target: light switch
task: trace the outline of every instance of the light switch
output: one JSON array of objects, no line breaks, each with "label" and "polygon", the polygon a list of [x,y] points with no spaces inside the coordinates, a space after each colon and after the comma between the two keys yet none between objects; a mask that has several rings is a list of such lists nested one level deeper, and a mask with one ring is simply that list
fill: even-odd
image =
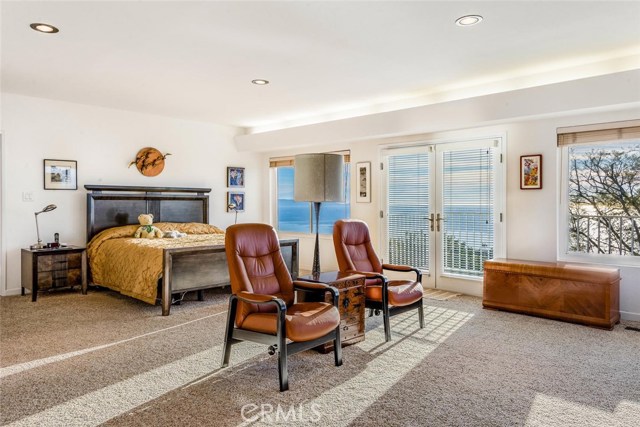
[{"label": "light switch", "polygon": [[23,192],[22,195],[22,201],[25,202],[33,202],[33,192]]}]

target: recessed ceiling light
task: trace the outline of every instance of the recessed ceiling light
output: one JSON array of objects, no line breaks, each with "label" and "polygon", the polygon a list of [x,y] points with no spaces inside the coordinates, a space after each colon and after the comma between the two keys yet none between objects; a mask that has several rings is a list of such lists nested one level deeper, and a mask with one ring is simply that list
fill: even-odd
[{"label": "recessed ceiling light", "polygon": [[29,26],[34,30],[39,32],[48,33],[55,33],[59,32],[59,29],[51,25],[43,23],[33,23]]},{"label": "recessed ceiling light", "polygon": [[461,26],[472,26],[477,24],[482,21],[483,17],[479,15],[467,15],[459,18],[455,21],[456,25]]},{"label": "recessed ceiling light", "polygon": [[264,79],[256,79],[252,80],[252,83],[258,85],[265,85],[269,84],[269,81]]}]

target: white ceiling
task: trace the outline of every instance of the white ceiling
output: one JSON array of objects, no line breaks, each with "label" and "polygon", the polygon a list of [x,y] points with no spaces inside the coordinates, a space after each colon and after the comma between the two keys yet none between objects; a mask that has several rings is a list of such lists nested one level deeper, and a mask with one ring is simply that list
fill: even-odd
[{"label": "white ceiling", "polygon": [[[2,91],[243,127],[263,129],[284,124],[345,116],[433,102],[479,90],[501,90],[581,77],[586,74],[602,74],[640,67],[640,1],[483,2],[472,1],[364,2],[213,2],[156,2],[136,1],[114,2],[2,2]],[[454,25],[455,18],[472,13],[484,15],[484,21],[475,27],[463,28]],[[28,27],[33,22],[47,22],[60,28],[59,34],[39,34]],[[262,78],[272,81],[268,86],[251,85],[251,79]]]}]

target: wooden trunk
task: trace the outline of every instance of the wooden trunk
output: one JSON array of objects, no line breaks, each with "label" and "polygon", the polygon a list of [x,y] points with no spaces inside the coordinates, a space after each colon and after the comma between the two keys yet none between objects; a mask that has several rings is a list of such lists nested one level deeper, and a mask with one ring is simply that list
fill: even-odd
[{"label": "wooden trunk", "polygon": [[533,315],[609,329],[619,322],[619,287],[620,277],[618,269],[593,267],[583,265],[558,262],[543,262],[503,259],[485,260],[484,273],[483,307]]},{"label": "wooden trunk", "polygon": [[[365,340],[365,298],[364,289],[365,277],[362,275],[348,275],[337,272],[328,272],[322,273],[317,277],[311,276],[303,276],[299,278],[300,280],[325,283],[338,289],[339,293],[339,300],[338,302],[341,321],[340,325],[341,343],[343,347],[349,345]],[[323,353],[327,353],[333,350],[333,343],[332,341],[315,348]],[[313,300],[313,294],[301,292],[298,295],[298,301],[308,301]],[[331,294],[325,294],[325,302],[332,303]]]}]

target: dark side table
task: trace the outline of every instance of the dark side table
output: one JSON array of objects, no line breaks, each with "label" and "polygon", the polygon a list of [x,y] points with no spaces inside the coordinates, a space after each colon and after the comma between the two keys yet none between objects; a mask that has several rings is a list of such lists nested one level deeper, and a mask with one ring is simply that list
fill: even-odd
[{"label": "dark side table", "polygon": [[[365,340],[365,295],[364,290],[365,280],[365,276],[356,274],[344,274],[336,271],[320,273],[320,276],[308,275],[298,277],[298,280],[321,283],[325,283],[338,289],[339,293],[339,309],[341,320],[341,342],[343,347],[349,345]],[[314,301],[314,294],[306,292],[298,292],[298,301]],[[327,353],[333,350],[333,342],[328,342],[316,348],[323,353]],[[326,294],[325,298],[325,302],[332,302],[330,294]]]},{"label": "dark side table", "polygon": [[22,249],[21,254],[21,294],[25,296],[25,290],[30,290],[33,303],[37,300],[38,291],[62,288],[71,288],[81,284],[82,293],[87,294],[87,260],[85,247],[69,246],[54,249]]}]

